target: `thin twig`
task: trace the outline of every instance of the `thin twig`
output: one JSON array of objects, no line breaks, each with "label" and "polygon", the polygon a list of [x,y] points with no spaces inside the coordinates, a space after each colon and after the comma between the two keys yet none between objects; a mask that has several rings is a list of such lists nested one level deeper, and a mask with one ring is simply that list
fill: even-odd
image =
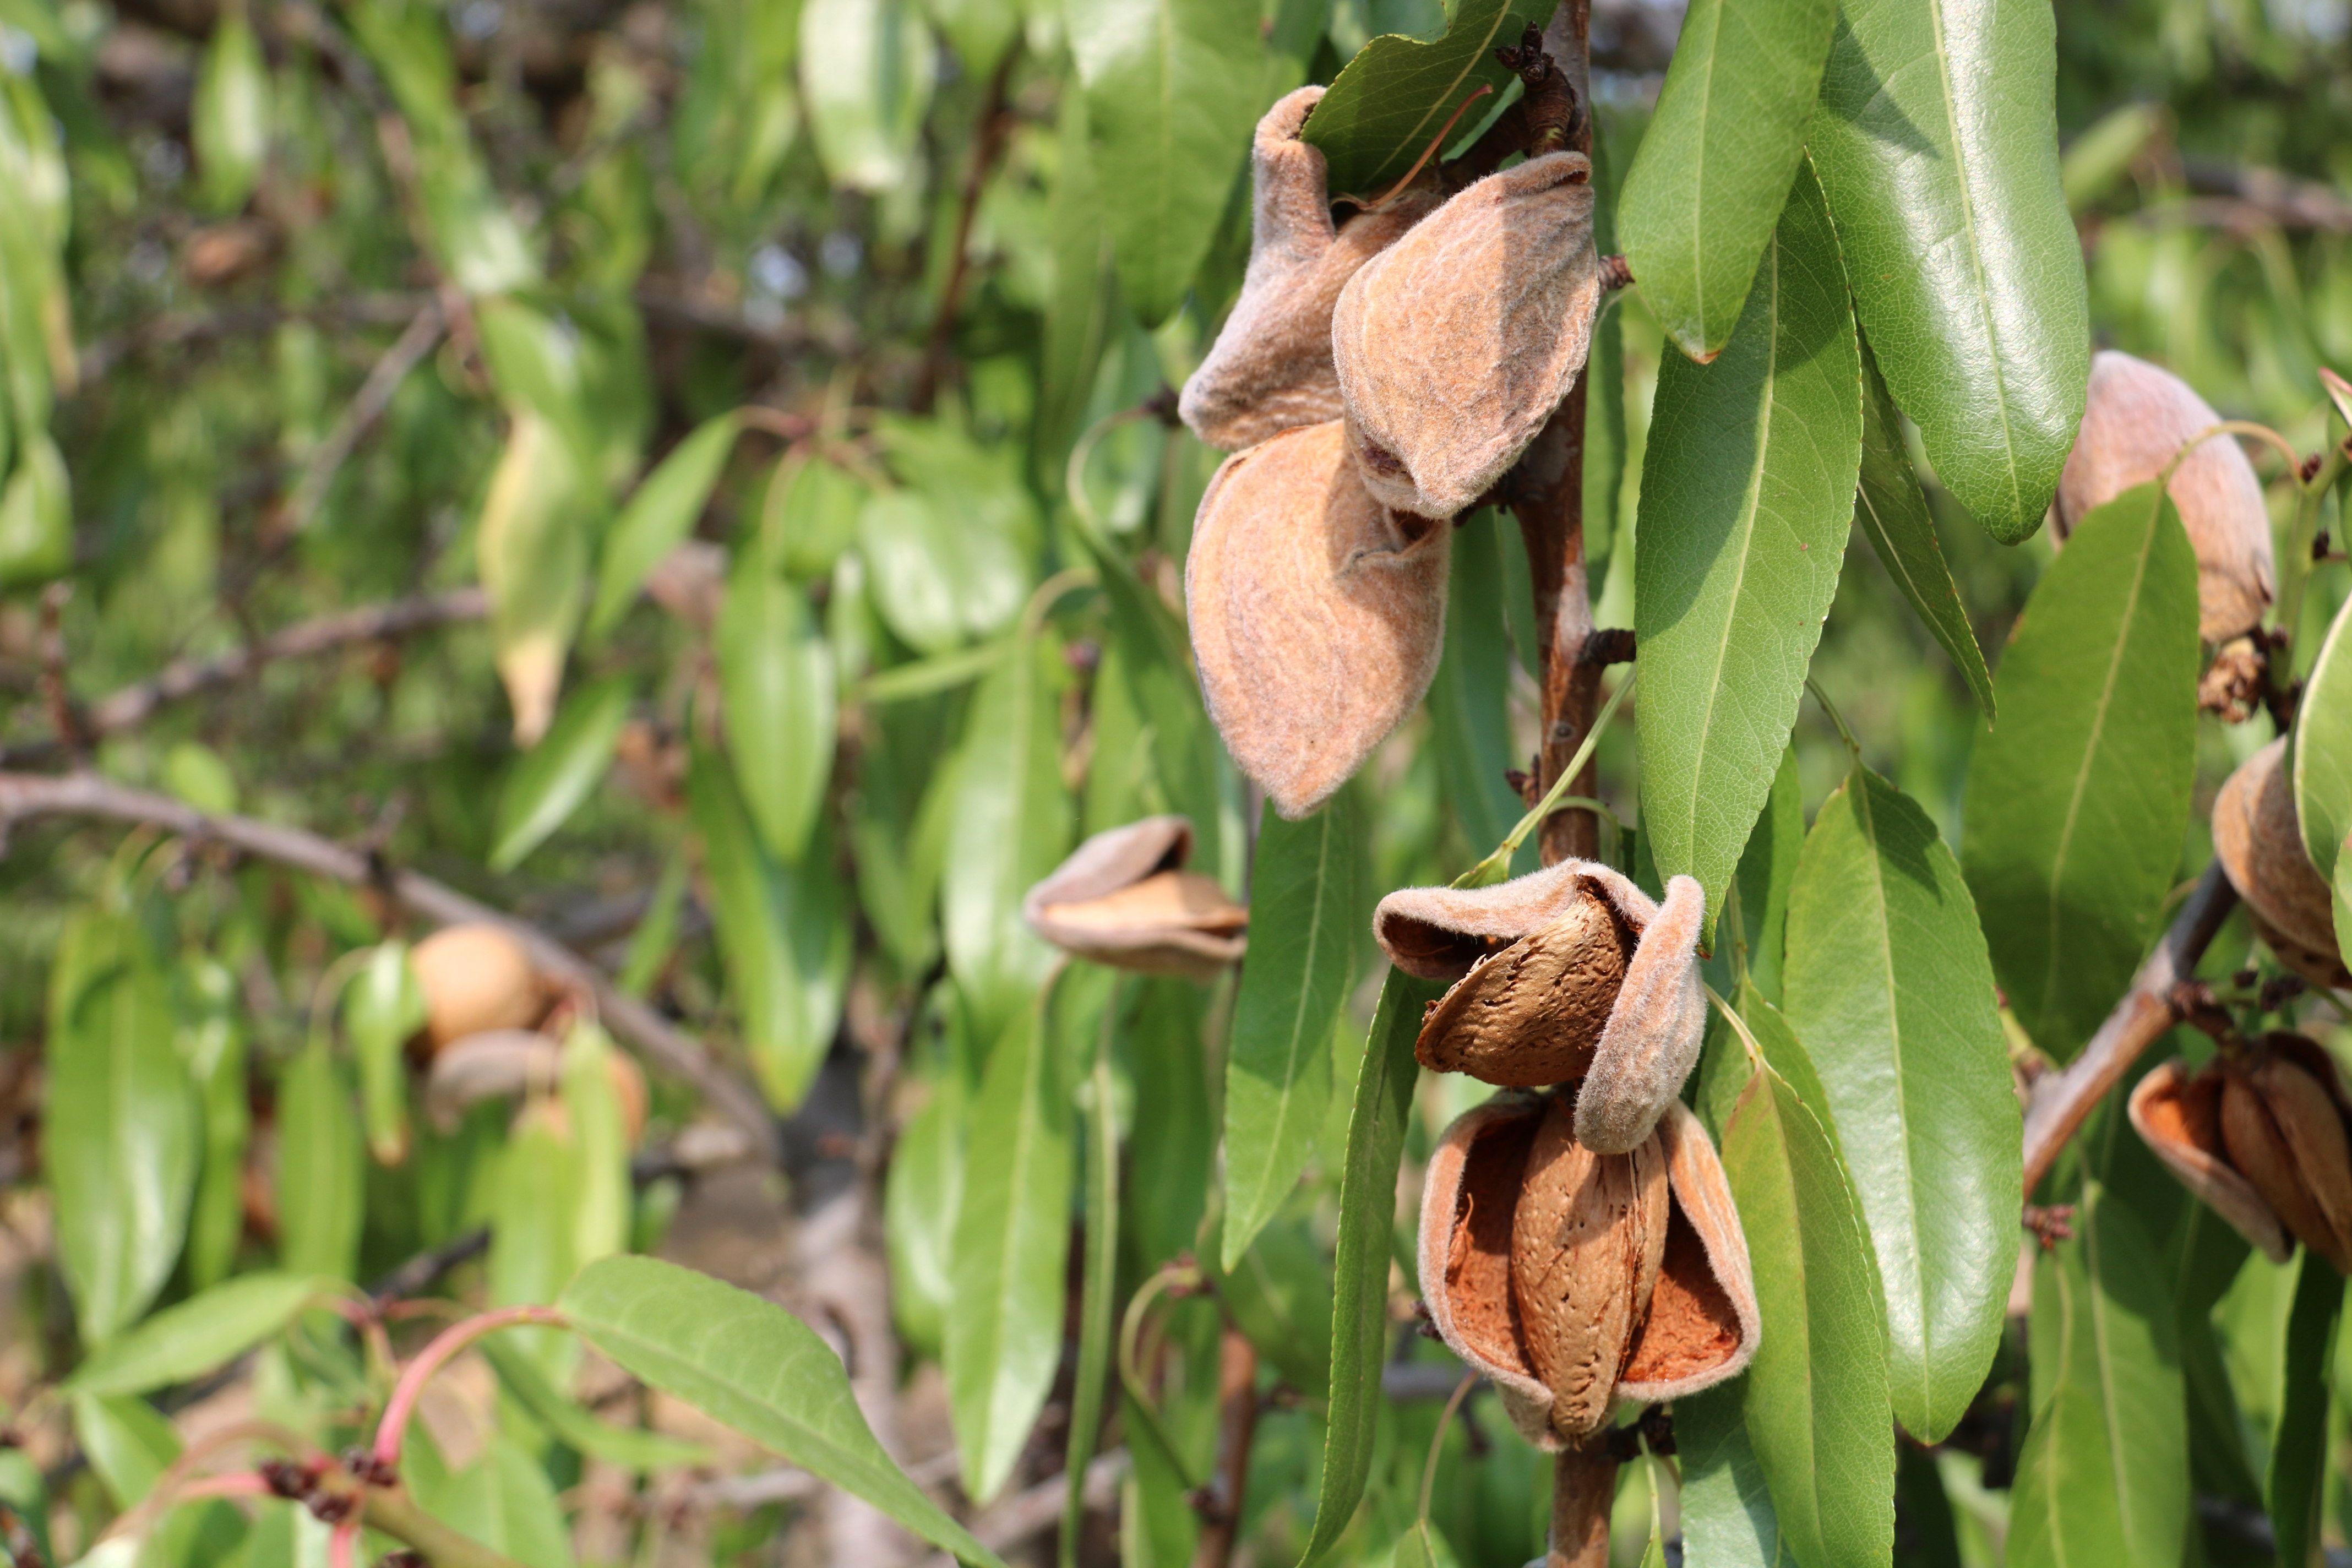
[{"label": "thin twig", "polygon": [[214,310],[166,312],[125,331],[92,341],[79,355],[79,386],[84,390],[105,380],[113,369],[128,359],[183,346],[266,332],[293,321],[349,328],[391,327],[412,323],[421,309],[430,305],[430,296],[417,293],[362,294],[306,306],[268,303],[238,304]]},{"label": "thin twig", "polygon": [[2062,1071],[2047,1074],[2034,1083],[2023,1127],[2024,1192],[2030,1198],[2069,1139],[2143,1052],[2180,1020],[2178,984],[2190,977],[2238,898],[2218,860],[2209,866],[2158,946],[2137,972],[2130,988],[2074,1060]]},{"label": "thin twig", "polygon": [[447,329],[448,314],[437,298],[430,298],[416,311],[403,332],[377,361],[332,428],[311,452],[295,486],[268,528],[268,542],[273,547],[301,534],[314,521],[338,473],[360,442],[383,416],[402,383],[439,342]]},{"label": "thin twig", "polygon": [[724,1068],[696,1040],[642,1002],[621,993],[593,964],[536,928],[411,870],[373,864],[368,857],[300,829],[235,816],[208,816],[173,799],[121,785],[90,773],[57,776],[0,772],[0,831],[17,821],[45,816],[79,816],[154,826],[192,839],[219,843],[237,851],[350,885],[383,887],[409,913],[436,924],[488,923],[504,928],[522,942],[537,969],[550,980],[591,994],[600,1017],[616,1037],[636,1047],[653,1064],[695,1087],[724,1117],[742,1129],[763,1157],[773,1160],[779,1151],[778,1129],[754,1089]]},{"label": "thin twig", "polygon": [[1008,141],[1010,80],[1020,52],[1017,42],[1006,49],[989,83],[977,124],[973,147],[961,196],[948,271],[909,400],[917,413],[929,412],[950,360],[953,331],[970,271],[969,243],[977,211],[988,178]]},{"label": "thin twig", "polygon": [[1254,1343],[1230,1321],[1224,1327],[1220,1356],[1221,1451],[1217,1479],[1194,1501],[1204,1521],[1193,1560],[1193,1568],[1228,1568],[1239,1533],[1259,1403],[1255,1388],[1258,1356]]}]

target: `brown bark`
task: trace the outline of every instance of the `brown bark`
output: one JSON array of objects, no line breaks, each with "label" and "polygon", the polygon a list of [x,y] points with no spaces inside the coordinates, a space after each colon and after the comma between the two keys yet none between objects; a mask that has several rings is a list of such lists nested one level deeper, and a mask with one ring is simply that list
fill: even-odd
[{"label": "brown bark", "polygon": [[1228,1568],[1240,1529],[1258,1403],[1255,1387],[1258,1359],[1255,1346],[1242,1331],[1228,1322],[1222,1342],[1219,1383],[1222,1407],[1219,1470],[1207,1497],[1199,1503],[1205,1521],[1193,1560],[1193,1568]]}]

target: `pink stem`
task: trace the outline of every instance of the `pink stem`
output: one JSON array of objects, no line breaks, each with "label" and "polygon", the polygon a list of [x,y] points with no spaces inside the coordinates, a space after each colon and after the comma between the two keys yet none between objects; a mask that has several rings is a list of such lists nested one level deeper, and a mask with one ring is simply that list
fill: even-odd
[{"label": "pink stem", "polygon": [[357,1568],[356,1547],[362,1527],[360,1519],[356,1516],[336,1525],[331,1539],[329,1557],[330,1568]]},{"label": "pink stem", "polygon": [[175,1501],[183,1502],[205,1499],[244,1497],[271,1497],[276,1495],[268,1483],[257,1472],[247,1471],[205,1477],[192,1480],[176,1488],[173,1494]]},{"label": "pink stem", "polygon": [[405,1428],[426,1384],[440,1368],[475,1341],[501,1329],[530,1324],[568,1326],[562,1314],[550,1307],[526,1305],[503,1309],[473,1316],[443,1331],[404,1369],[382,1416],[373,1447],[374,1459],[385,1469],[398,1467]]}]

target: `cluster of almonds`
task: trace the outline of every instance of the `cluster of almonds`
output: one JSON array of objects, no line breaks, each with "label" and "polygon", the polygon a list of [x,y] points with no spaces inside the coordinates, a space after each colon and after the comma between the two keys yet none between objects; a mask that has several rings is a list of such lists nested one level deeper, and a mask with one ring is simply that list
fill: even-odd
[{"label": "cluster of almonds", "polygon": [[2200,696],[2207,707],[2242,720],[2262,676],[2255,642],[2263,616],[2276,595],[2273,542],[2263,487],[2236,437],[2224,434],[2200,440],[2222,422],[2220,415],[2179,376],[2128,354],[2109,349],[2095,355],[2078,439],[2064,468],[2053,510],[2053,541],[2061,545],[2085,515],[2133,488],[2155,479],[2177,460],[2168,488],[2199,561],[2201,639],[2220,650]]},{"label": "cluster of almonds", "polygon": [[[1201,501],[1185,575],[1189,621],[1207,707],[1236,763],[1287,817],[1304,816],[1329,797],[1424,695],[1442,645],[1452,521],[1485,497],[1536,438],[1582,369],[1601,291],[1588,156],[1557,147],[1563,132],[1538,129],[1527,161],[1446,194],[1440,169],[1334,226],[1324,154],[1299,136],[1323,89],[1307,86],[1282,98],[1258,124],[1252,153],[1255,200],[1251,256],[1240,300],[1179,402],[1183,419],[1205,443],[1230,452]],[[1499,51],[1528,85],[1530,101],[1567,102],[1565,81],[1532,31],[1521,48]]]},{"label": "cluster of almonds", "polygon": [[[562,1045],[542,1027],[559,1009],[560,996],[536,968],[522,942],[506,928],[488,923],[446,927],[416,944],[408,960],[425,1001],[425,1020],[411,1047],[425,1060],[425,1104],[427,1116],[443,1131],[454,1131],[468,1108],[480,1100],[549,1091],[560,1079]],[[627,1054],[615,1049],[604,1055],[630,1145],[635,1146],[648,1112],[647,1089],[640,1070]]]}]

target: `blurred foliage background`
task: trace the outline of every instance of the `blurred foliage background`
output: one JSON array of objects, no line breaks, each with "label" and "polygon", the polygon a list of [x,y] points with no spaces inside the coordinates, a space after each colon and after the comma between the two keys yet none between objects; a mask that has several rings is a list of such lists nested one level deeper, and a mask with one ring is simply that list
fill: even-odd
[{"label": "blurred foliage background", "polygon": [[[1121,89],[1084,79],[1087,39],[1119,18],[1012,0],[0,0],[0,759],[17,771],[81,764],[202,808],[294,825],[511,911],[585,954],[760,1084],[786,1121],[787,1178],[697,1177],[641,1153],[632,1218],[604,1244],[656,1247],[791,1301],[809,1266],[790,1239],[846,1169],[890,1175],[885,1226],[905,1369],[900,1457],[937,1484],[952,1473],[937,1358],[954,1302],[945,1235],[977,1050],[1041,963],[1007,902],[1086,832],[1174,807],[1202,824],[1203,868],[1241,884],[1251,804],[1196,712],[1171,715],[1150,676],[1213,455],[1165,415],[1237,289],[1248,239],[1244,134],[1177,193],[1206,215],[1174,279],[1108,240],[1142,195],[1089,131]],[[2344,0],[2060,0],[2058,108],[2099,341],[2170,365],[2220,408],[2319,446],[2318,366],[2352,369],[2352,12]],[[14,1409],[74,1362],[79,1329],[46,1257],[40,1068],[59,946],[80,910],[127,910],[170,974],[182,1054],[207,1093],[195,1237],[154,1288],[166,1301],[289,1248],[280,1172],[320,993],[341,957],[408,930],[383,892],[64,821],[16,824],[0,862],[0,1215],[7,1221],[0,1405]],[[1516,533],[1482,514],[1459,537],[1448,673],[1353,790],[1373,827],[1363,893],[1451,876],[1496,841],[1518,811],[1499,773],[1534,749],[1527,571]],[[1121,1273],[1129,1289],[1192,1246],[1210,1184],[1217,994],[1161,982],[1117,992],[1120,1110],[1132,1152]],[[352,1179],[352,1211],[305,1265],[366,1280],[492,1222],[492,1296],[528,1300],[530,1226],[585,1199],[509,1200],[543,1133],[478,1117]],[[1964,685],[1864,552],[1855,552],[1813,668],[1879,767],[1960,839],[1959,788],[1978,724]],[[508,1421],[572,1500],[581,1561],[772,1562],[821,1508],[678,1481],[653,1506],[600,1494],[576,1455]],[[1630,626],[1635,492],[1662,338],[1633,289],[1615,301],[1623,380],[1588,489],[1600,626]],[[1540,1546],[1543,1461],[1493,1420],[1448,1439],[1432,1514],[1465,1563],[1519,1563]],[[1261,1245],[1263,1279],[1228,1286],[1277,1384],[1312,1400],[1330,1182],[1320,1177]],[[1979,1563],[1997,1562],[2008,1454],[2000,1379],[1983,1415],[1939,1453],[1906,1452],[1903,1518]],[[1678,9],[1618,1],[1593,21],[1603,170],[1625,168],[1673,43]],[[2221,1300],[2222,1408],[2259,1443],[2274,1405],[2284,1289],[2257,1258]],[[1255,1448],[1244,1539],[1268,1563],[1302,1540],[1318,1440],[1296,1401],[1268,1407]],[[1163,1417],[1187,1465],[1214,1453],[1217,1313],[1192,1300],[1157,1319]],[[1436,0],[1339,0],[1268,11],[1266,37],[1323,81],[1371,34],[1442,28]],[[1930,489],[1979,640],[1996,650],[2049,555],[2045,538],[2003,550]],[[61,1534],[82,1542],[139,1489],[53,1423],[20,1435],[56,1489]],[[1119,1548],[1137,1563],[1189,1558],[1200,1523],[1138,1448]],[[1401,1404],[1364,1560],[1411,1517],[1438,1404]],[[328,1432],[352,1370],[319,1345],[273,1371],[263,1405]],[[2197,1473],[2216,1558],[2265,1560],[2243,1533],[2246,1448]],[[646,1150],[668,1156],[701,1114],[693,1088],[656,1071]],[[1809,809],[1843,773],[1836,731],[1809,705],[1797,741]],[[2200,800],[2271,731],[2206,727]],[[1085,1039],[1114,1002],[1099,978],[1066,988],[1051,1026]],[[1635,821],[1630,729],[1601,746],[1602,798]],[[2294,647],[2305,661],[2346,592],[2342,571],[2315,577]],[[1027,1483],[1056,1469],[1058,1407],[1007,1463]],[[1649,1507],[1633,1469],[1618,1549],[1639,1555]],[[207,1017],[239,1040],[226,1079],[200,1045]],[[1458,1080],[1431,1081],[1423,1138],[1456,1106]],[[1090,535],[1124,565],[1089,587]],[[1276,90],[1239,81],[1243,130]],[[235,657],[293,627],[299,647]]]}]

